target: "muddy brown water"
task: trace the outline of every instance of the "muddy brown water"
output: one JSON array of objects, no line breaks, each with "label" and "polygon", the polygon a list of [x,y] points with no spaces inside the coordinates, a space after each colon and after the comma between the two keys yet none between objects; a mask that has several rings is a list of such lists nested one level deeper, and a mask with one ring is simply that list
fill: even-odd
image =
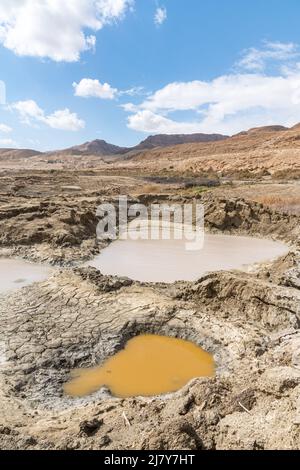
[{"label": "muddy brown water", "polygon": [[50,267],[43,265],[31,263],[21,260],[16,259],[0,258],[0,294],[16,290],[33,283],[43,281],[47,279],[50,275],[52,271]]},{"label": "muddy brown water", "polygon": [[250,265],[270,261],[288,253],[289,248],[282,243],[270,240],[251,237],[205,234],[203,249],[193,251],[186,250],[186,240],[119,240],[115,241],[105,249],[92,261],[87,264],[98,269],[105,275],[116,275],[144,282],[165,282],[169,283],[177,281],[194,281],[209,272],[224,270],[238,269],[247,270]]},{"label": "muddy brown water", "polygon": [[215,366],[213,357],[201,348],[188,341],[169,337],[154,335],[141,335],[129,340],[124,349],[109,359],[100,367],[73,371],[71,380],[64,387],[65,394],[74,397],[83,397],[93,393],[105,386],[109,389],[113,396],[123,398],[138,396],[154,396],[174,392],[180,389],[192,379],[198,377],[212,377],[215,373]]}]

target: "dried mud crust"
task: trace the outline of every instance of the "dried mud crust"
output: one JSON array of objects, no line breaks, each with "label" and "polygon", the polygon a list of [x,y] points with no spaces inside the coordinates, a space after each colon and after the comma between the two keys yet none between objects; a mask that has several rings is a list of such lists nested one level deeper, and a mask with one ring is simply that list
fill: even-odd
[{"label": "dried mud crust", "polygon": [[[228,200],[206,196],[202,198],[207,208],[206,224],[209,230],[228,233],[245,233],[276,238],[291,243],[291,253],[251,274],[234,271],[209,274],[196,282],[169,284],[142,284],[125,279],[103,276],[95,268],[63,268],[45,282],[30,286],[0,299],[0,448],[25,449],[255,449],[300,449],[300,313],[299,218],[273,212],[260,205],[237,199]],[[180,391],[167,397],[114,399],[106,389],[84,399],[73,399],[63,396],[62,386],[73,368],[97,365],[122,348],[129,338],[144,332],[170,335],[192,340],[214,354],[218,371],[215,379],[196,379]],[[85,244],[93,243],[92,231],[84,221],[78,226],[65,218],[61,225],[69,235],[76,228],[80,244],[73,247],[72,243],[56,246],[50,228],[43,240],[24,244],[24,236],[30,222],[34,234],[40,208],[35,206],[33,212],[19,211],[0,214],[1,232],[10,237],[10,242],[2,241],[2,247],[20,254],[27,252],[28,256],[66,263],[78,255],[83,257],[90,253]],[[88,207],[93,213],[94,200],[83,203],[73,217],[84,217]],[[45,215],[58,221],[65,208],[57,203],[60,209]],[[139,200],[150,203],[154,200],[144,195]],[[18,221],[18,231],[12,231]]]},{"label": "dried mud crust", "polygon": [[[91,258],[102,249],[104,245],[96,241],[95,236],[97,223],[96,210],[99,204],[106,202],[114,204],[118,210],[118,199],[110,197],[99,197],[91,196],[87,197],[71,196],[67,198],[57,196],[56,198],[39,200],[19,200],[17,204],[11,201],[10,197],[2,199],[7,203],[1,204],[0,213],[0,254],[7,254],[24,257],[37,261],[54,264],[69,265]],[[210,193],[196,199],[177,196],[158,196],[142,195],[135,199],[129,198],[129,202],[140,202],[149,206],[153,203],[168,202],[181,203],[192,202],[203,203],[205,208],[205,222],[207,230],[217,233],[242,234],[273,238],[291,243],[299,248],[299,216],[280,213],[255,202],[249,202],[239,198],[226,199],[221,197],[215,197]]]},{"label": "dried mud crust", "polygon": [[[173,286],[159,285],[145,285],[115,278],[107,278],[91,267],[72,270],[62,270],[46,282],[25,289],[9,297],[2,297],[0,305],[0,323],[2,355],[1,379],[0,448],[124,448],[168,449],[291,448],[299,448],[300,334],[300,293],[297,289],[275,285],[251,275],[236,273],[215,273],[195,283],[179,283]],[[192,340],[214,354],[218,368],[216,379],[196,379],[177,394],[149,399],[141,398],[122,400],[112,398],[106,390],[85,399],[70,399],[63,396],[61,388],[71,369],[99,364],[122,347],[129,338],[143,332],[167,334]],[[123,411],[131,424],[130,428],[125,422]]]}]

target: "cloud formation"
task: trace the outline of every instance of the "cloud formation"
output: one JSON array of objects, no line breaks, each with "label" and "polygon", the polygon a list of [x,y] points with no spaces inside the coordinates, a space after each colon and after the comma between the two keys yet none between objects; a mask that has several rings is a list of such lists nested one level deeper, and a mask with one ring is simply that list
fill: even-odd
[{"label": "cloud formation", "polygon": [[135,130],[149,133],[170,134],[177,134],[186,133],[184,134],[197,133],[199,130],[199,124],[195,123],[181,122],[177,122],[160,115],[148,110],[142,110],[133,115],[128,118],[128,128]]},{"label": "cloud formation", "polygon": [[267,65],[271,61],[280,62],[284,62],[295,59],[300,57],[300,51],[298,45],[293,43],[269,42],[265,42],[263,47],[261,49],[253,48],[244,51],[242,59],[237,63],[238,66],[245,69],[249,71],[261,72],[264,71]]},{"label": "cloud formation", "polygon": [[45,114],[44,110],[42,110],[34,100],[27,100],[25,101],[20,101],[11,105],[9,109],[16,110],[19,114],[20,118],[22,122],[27,124],[31,124],[35,122],[39,122],[45,124],[51,128],[60,130],[71,131],[79,131],[85,127],[85,123],[83,120],[79,119],[76,113],[72,113],[68,108],[62,110],[58,110],[48,115]]},{"label": "cloud formation", "polygon": [[0,132],[7,133],[5,134],[12,132],[12,128],[11,127],[6,125],[7,124],[0,123]]},{"label": "cloud formation", "polygon": [[[261,125],[281,124],[292,125],[300,121],[300,66],[295,59],[296,46],[275,43],[273,60],[279,60],[283,61],[281,69],[277,73],[247,72],[242,71],[220,76],[210,81],[173,82],[158,90],[139,105],[128,103],[122,107],[131,114],[128,118],[128,127],[137,131],[156,133],[220,132],[228,134],[233,134],[245,129]],[[182,111],[191,116],[188,120],[177,120]],[[264,48],[260,56],[260,60],[266,57]],[[247,64],[254,64],[253,57]],[[290,61],[293,54],[294,60],[291,65]],[[288,62],[284,63],[284,57]]]},{"label": "cloud formation", "polygon": [[85,31],[96,32],[102,29],[105,25],[122,18],[126,12],[133,4],[135,0],[70,0],[66,1],[56,0],[0,0],[0,44],[20,56],[28,56],[51,59],[58,62],[63,61],[71,62],[78,61],[81,53],[94,48],[96,44],[96,38],[94,34],[90,34]]},{"label": "cloud formation", "polygon": [[102,84],[96,79],[92,79],[84,78],[78,83],[74,82],[73,87],[75,92],[75,96],[87,98],[92,97],[96,97],[96,98],[112,100],[116,98],[118,91],[117,89],[113,88],[107,83]]},{"label": "cloud formation", "polygon": [[159,26],[163,24],[166,21],[167,17],[167,11],[165,7],[158,7],[155,12],[154,21],[157,26]]}]

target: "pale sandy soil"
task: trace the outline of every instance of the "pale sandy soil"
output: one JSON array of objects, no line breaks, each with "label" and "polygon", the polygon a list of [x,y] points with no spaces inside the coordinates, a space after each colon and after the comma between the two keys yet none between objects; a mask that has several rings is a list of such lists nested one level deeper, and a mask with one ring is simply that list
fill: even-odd
[{"label": "pale sandy soil", "polygon": [[[144,192],[145,182],[141,177],[109,176],[89,171],[6,171],[0,175],[0,254],[7,256],[16,256],[56,264],[59,268],[51,278],[0,297],[0,449],[299,449],[300,435],[300,355],[300,273],[299,256],[300,240],[298,216],[275,211],[253,201],[270,193],[284,198],[296,195],[298,188],[296,182],[283,185],[266,182],[255,185],[235,184],[197,193],[198,200],[204,203],[206,210],[206,229],[212,233],[255,236],[282,241],[289,245],[289,253],[274,263],[263,264],[250,272],[228,271],[206,275],[193,282],[144,284],[116,277],[104,276],[96,269],[75,267],[72,263],[86,261],[104,248],[95,241],[96,207],[102,201],[114,203],[119,194],[134,194],[144,204],[160,201],[186,202],[191,200],[194,189],[185,189],[179,185],[155,185],[158,191]],[[147,332],[170,335],[193,341],[215,356],[218,372],[214,379],[197,379],[179,392],[166,397],[115,399],[105,389],[86,399],[76,400],[63,396],[63,386],[74,368],[98,365],[121,348],[130,337]]]}]

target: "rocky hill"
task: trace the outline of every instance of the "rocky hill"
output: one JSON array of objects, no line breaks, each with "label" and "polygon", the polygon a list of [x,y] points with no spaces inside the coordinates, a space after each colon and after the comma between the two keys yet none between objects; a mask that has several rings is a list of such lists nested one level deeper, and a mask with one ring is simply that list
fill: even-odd
[{"label": "rocky hill", "polygon": [[2,148],[4,149],[0,149],[0,160],[15,159],[24,159],[35,156],[40,155],[42,153],[31,149],[20,149]]},{"label": "rocky hill", "polygon": [[151,173],[168,173],[196,175],[207,173],[216,173],[220,175],[238,175],[247,174],[271,176],[285,173],[293,177],[300,176],[300,124],[290,129],[280,126],[269,126],[251,129],[221,141],[184,144],[165,148],[156,148],[139,152],[125,161],[119,160],[118,166],[128,170],[133,167],[137,171]]},{"label": "rocky hill", "polygon": [[155,148],[160,147],[165,147],[183,144],[189,143],[193,143],[214,142],[224,140],[229,137],[219,134],[208,134],[198,133],[196,134],[176,134],[172,135],[162,134],[158,135],[150,136],[135,147],[130,150],[142,150]]},{"label": "rocky hill", "polygon": [[229,137],[218,134],[191,134],[173,135],[162,134],[158,135],[150,136],[135,147],[121,147],[107,143],[106,141],[97,139],[96,140],[66,149],[54,152],[50,152],[50,154],[65,155],[107,156],[122,155],[155,148],[159,148],[190,143],[216,142],[227,139]]},{"label": "rocky hill", "polygon": [[55,152],[50,152],[50,155],[54,153],[58,155],[90,155],[109,156],[113,155],[120,154],[128,149],[114,145],[110,144],[103,140],[96,139],[95,141],[87,142],[81,145],[76,146]]},{"label": "rocky hill", "polygon": [[21,166],[36,168],[47,168],[50,164],[52,168],[98,168],[118,172],[122,171],[157,176],[176,175],[192,177],[197,176],[212,175],[242,178],[251,176],[256,177],[283,177],[295,179],[300,177],[300,124],[289,129],[283,126],[271,126],[257,127],[230,137],[223,136],[218,134],[166,135],[150,136],[135,147],[129,148],[112,145],[102,140],[97,140],[56,152],[41,153],[30,150],[16,150],[6,149],[0,150],[0,159],[2,167]]}]

